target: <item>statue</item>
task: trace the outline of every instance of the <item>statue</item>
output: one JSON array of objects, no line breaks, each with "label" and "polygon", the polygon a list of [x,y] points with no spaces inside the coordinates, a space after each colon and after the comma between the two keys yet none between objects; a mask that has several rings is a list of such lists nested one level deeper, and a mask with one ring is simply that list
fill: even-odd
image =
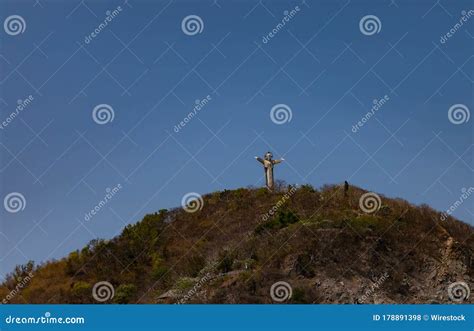
[{"label": "statue", "polygon": [[265,172],[266,186],[268,190],[272,191],[274,186],[273,168],[275,164],[281,163],[281,162],[285,160],[283,158],[279,160],[273,160],[272,158],[273,156],[271,152],[267,152],[264,156],[264,159],[258,158],[260,157],[255,157],[259,162],[263,164]]}]

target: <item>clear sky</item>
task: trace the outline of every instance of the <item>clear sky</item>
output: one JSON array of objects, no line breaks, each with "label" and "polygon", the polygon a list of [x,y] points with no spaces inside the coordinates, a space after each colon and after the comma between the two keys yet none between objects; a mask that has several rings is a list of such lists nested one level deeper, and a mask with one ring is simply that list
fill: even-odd
[{"label": "clear sky", "polygon": [[[390,197],[400,197],[417,204],[426,203],[438,210],[450,208],[473,183],[473,128],[468,116],[473,108],[474,21],[472,1],[380,1],[140,1],[0,1],[1,79],[0,117],[3,124],[0,130],[0,194],[3,202],[19,196],[21,205],[0,208],[0,276],[30,259],[39,262],[64,256],[95,238],[112,238],[127,224],[140,220],[144,215],[161,209],[180,206],[182,197],[189,192],[203,193],[263,184],[263,170],[253,157],[270,150],[287,161],[275,167],[275,176],[290,183],[337,184],[345,181]],[[472,196],[452,213],[463,221],[474,224]],[[85,217],[115,186],[114,196],[91,217]],[[194,108],[198,99],[202,107],[184,125],[174,129]],[[271,120],[271,109],[279,104],[278,115],[292,115]],[[93,109],[100,105],[98,113],[106,116],[93,118]],[[181,24],[190,14],[190,25]],[[352,127],[364,118],[363,126]],[[380,106],[372,111],[375,99]],[[455,116],[448,118],[450,107]],[[22,110],[16,110],[19,100]]]}]

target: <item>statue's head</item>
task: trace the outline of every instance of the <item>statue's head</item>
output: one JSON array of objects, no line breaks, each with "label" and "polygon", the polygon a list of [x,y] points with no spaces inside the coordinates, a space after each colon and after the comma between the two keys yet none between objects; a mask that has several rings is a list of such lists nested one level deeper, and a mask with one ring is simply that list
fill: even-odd
[{"label": "statue's head", "polygon": [[271,152],[267,152],[264,157],[265,160],[271,160],[273,156]]}]

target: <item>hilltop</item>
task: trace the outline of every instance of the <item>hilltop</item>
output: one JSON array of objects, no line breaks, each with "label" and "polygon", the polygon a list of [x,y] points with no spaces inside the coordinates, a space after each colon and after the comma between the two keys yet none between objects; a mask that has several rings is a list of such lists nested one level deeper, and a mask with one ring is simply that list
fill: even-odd
[{"label": "hilltop", "polygon": [[[8,303],[98,303],[92,294],[95,284],[106,281],[114,287],[105,290],[98,294],[111,303],[270,303],[275,302],[298,303],[449,303],[448,286],[454,282],[463,281],[472,288],[474,239],[474,228],[451,217],[447,217],[425,205],[415,206],[404,200],[371,194],[362,209],[359,202],[367,191],[352,186],[346,195],[341,185],[332,185],[316,189],[309,185],[294,188],[280,183],[273,194],[262,188],[244,188],[207,194],[187,208],[166,209],[146,216],[138,223],[125,227],[120,235],[110,240],[93,240],[85,247],[62,259],[36,266],[32,263],[17,267],[0,287],[0,299],[9,296]],[[474,302],[472,294],[465,302]]]}]

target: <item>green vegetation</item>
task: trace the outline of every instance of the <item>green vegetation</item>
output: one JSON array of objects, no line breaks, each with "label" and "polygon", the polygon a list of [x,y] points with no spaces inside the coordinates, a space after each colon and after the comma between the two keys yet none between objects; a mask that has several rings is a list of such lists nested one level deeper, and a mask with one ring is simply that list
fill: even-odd
[{"label": "green vegetation", "polygon": [[117,289],[115,292],[114,301],[116,303],[123,304],[127,303],[131,303],[133,298],[136,293],[137,287],[133,284],[121,284]]},{"label": "green vegetation", "polygon": [[72,294],[77,302],[84,303],[88,302],[91,294],[92,288],[91,284],[87,282],[83,281],[79,281],[75,283],[74,284],[72,288]]},{"label": "green vegetation", "polygon": [[299,288],[295,288],[293,291],[291,299],[294,303],[298,303],[300,304],[304,303],[308,303],[305,298],[305,293],[304,289]]},{"label": "green vegetation", "polygon": [[177,280],[176,285],[175,287],[179,290],[184,291],[189,289],[193,286],[195,282],[192,278],[186,277],[182,277]]},{"label": "green vegetation", "polygon": [[292,211],[288,210],[289,211],[278,211],[277,216],[272,219],[266,222],[261,224],[256,227],[255,231],[258,235],[262,233],[264,229],[281,229],[286,227],[299,221],[299,219]]}]

